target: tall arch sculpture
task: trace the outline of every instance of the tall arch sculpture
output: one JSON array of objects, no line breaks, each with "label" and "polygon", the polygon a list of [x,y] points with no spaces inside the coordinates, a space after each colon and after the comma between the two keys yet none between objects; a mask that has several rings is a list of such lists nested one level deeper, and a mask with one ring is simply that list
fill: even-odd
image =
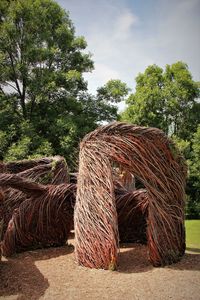
[{"label": "tall arch sculpture", "polygon": [[97,129],[86,136],[81,143],[79,161],[79,170],[74,220],[75,224],[75,256],[78,264],[92,268],[112,269],[116,267],[117,263],[119,245],[118,228],[118,223],[114,190],[112,164],[116,163],[125,170],[135,176],[143,185],[147,192],[148,201],[145,203],[146,209],[147,227],[146,231],[147,239],[148,255],[151,262],[154,266],[166,265],[178,261],[184,253],[185,249],[184,212],[185,182],[187,169],[183,158],[172,142],[165,135],[160,129],[141,127],[124,123],[115,122],[108,125],[103,126]]}]

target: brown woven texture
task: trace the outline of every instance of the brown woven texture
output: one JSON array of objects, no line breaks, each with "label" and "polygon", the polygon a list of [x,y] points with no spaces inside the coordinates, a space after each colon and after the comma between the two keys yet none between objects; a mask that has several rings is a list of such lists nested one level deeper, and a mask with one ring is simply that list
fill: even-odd
[{"label": "brown woven texture", "polygon": [[55,156],[53,157],[45,157],[37,159],[26,160],[16,161],[6,163],[0,162],[0,173],[10,173],[15,174],[23,172],[27,175],[32,178],[32,179],[41,177],[47,174],[47,171],[53,171],[49,174],[49,178],[50,178],[50,174],[53,182],[51,183],[56,183],[57,179],[59,182],[58,181],[59,184],[61,179],[63,182],[69,180],[68,170],[66,162],[64,158],[60,156]]},{"label": "brown woven texture", "polygon": [[[0,173],[8,173],[17,174],[21,177],[25,178],[30,179],[35,182],[46,184],[54,184],[69,183],[69,175],[67,166],[66,162],[64,158],[59,156],[54,157],[47,157],[39,159],[18,161],[0,164]],[[15,209],[18,208],[23,201],[26,200],[27,196],[22,190],[17,189],[16,190],[14,184],[13,187],[6,186],[2,187],[5,195],[3,204],[5,208],[4,217],[3,236],[7,228],[9,222]]]},{"label": "brown woven texture", "polygon": [[2,248],[4,256],[9,256],[16,252],[19,252],[28,249],[57,245],[61,245],[65,243],[73,223],[73,214],[75,199],[76,185],[68,183],[69,177],[67,166],[64,158],[58,156],[56,157],[47,157],[42,159],[13,162],[5,164],[1,163],[0,168],[0,172],[8,172],[0,174],[0,186],[2,190],[3,199],[0,204],[0,223],[1,221],[1,214],[4,221],[2,229]]},{"label": "brown woven texture", "polygon": [[116,189],[115,188],[116,205],[118,220],[119,240],[124,243],[131,242],[131,243],[136,242],[142,243],[146,244],[147,240],[146,234],[147,218],[148,198],[147,191],[143,189],[140,189],[132,191],[127,191]]},{"label": "brown woven texture", "polygon": [[14,174],[0,174],[0,186],[9,186],[12,188],[18,189],[24,193],[27,197],[13,212],[12,216],[9,222],[5,233],[3,237],[2,246],[2,252],[4,256],[10,256],[16,252],[20,252],[25,250],[38,248],[42,247],[57,246],[63,245],[67,241],[69,233],[72,227],[73,219],[73,215],[75,200],[76,186],[75,184],[43,185],[39,184]]},{"label": "brown woven texture", "polygon": [[[1,240],[1,239],[3,231],[3,224],[4,212],[5,214],[4,210],[4,206],[3,204],[4,198],[4,194],[2,189],[0,187],[0,242]],[[0,248],[0,261],[1,259],[1,246]]]},{"label": "brown woven texture", "polygon": [[147,197],[148,201],[141,201],[141,211],[146,208],[146,233],[148,248],[149,258],[154,266],[166,265],[178,261],[185,251],[184,207],[186,168],[184,160],[172,142],[159,129],[153,128],[140,127],[123,123],[117,122],[101,127],[89,134],[84,138],[81,144],[79,159],[79,170],[74,220],[75,220],[75,254],[78,264],[92,268],[115,269],[117,264],[119,238],[115,195],[114,190],[112,164],[116,163],[129,173],[134,175],[136,179],[140,181],[147,191]]}]

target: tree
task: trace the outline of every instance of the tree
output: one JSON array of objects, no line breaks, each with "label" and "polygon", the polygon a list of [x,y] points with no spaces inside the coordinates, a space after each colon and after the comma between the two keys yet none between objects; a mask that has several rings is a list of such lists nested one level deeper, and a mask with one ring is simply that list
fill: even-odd
[{"label": "tree", "polygon": [[[87,85],[82,76],[83,72],[89,71],[94,67],[89,54],[81,52],[86,48],[86,43],[83,37],[76,37],[74,27],[68,15],[56,2],[49,0],[19,0],[17,1],[10,1],[10,5],[4,8],[1,18],[0,31],[0,55],[1,67],[0,83],[1,93],[0,112],[1,116],[0,127],[8,136],[7,143],[9,147],[7,153],[3,158],[22,158],[25,154],[38,153],[37,149],[47,149],[41,154],[54,153],[61,143],[60,136],[65,117],[65,135],[72,131],[70,126],[72,117],[81,110],[80,104],[77,104],[79,92],[86,90]],[[27,151],[17,151],[23,144]],[[16,157],[10,154],[14,152],[18,153]]]},{"label": "tree", "polygon": [[187,188],[187,192],[189,196],[187,202],[187,215],[191,218],[200,218],[200,124],[199,124],[196,132],[195,132],[191,141],[191,147],[190,160],[188,160],[189,170],[190,171],[188,181]]},{"label": "tree", "polygon": [[192,158],[193,158],[191,170],[193,176],[196,176],[198,179],[196,186],[200,188],[200,124],[199,124],[196,132],[194,133],[192,141]]},{"label": "tree", "polygon": [[41,155],[63,154],[69,162],[75,160],[74,153],[80,139],[89,131],[94,129],[100,121],[111,120],[117,117],[117,109],[102,97],[95,97],[87,93],[87,83],[83,77],[83,73],[93,70],[93,63],[91,59],[91,55],[83,51],[87,45],[83,37],[76,37],[74,27],[68,15],[54,0],[16,0],[14,1],[2,1],[0,5],[0,124],[0,159],[19,159]]},{"label": "tree", "polygon": [[140,73],[136,78],[136,91],[133,95],[132,93],[127,100],[127,108],[122,115],[122,119],[136,124],[147,126],[159,127],[166,131],[167,129],[167,125],[164,117],[165,113],[164,101],[163,92],[164,81],[163,74],[163,70],[159,67],[155,65],[151,65],[145,70],[144,74]]},{"label": "tree", "polygon": [[187,207],[186,212],[188,217],[200,217],[200,184],[199,186],[200,178],[199,159],[200,155],[199,148],[200,135],[198,124],[200,124],[200,103],[199,99],[200,93],[200,87],[199,82],[195,82],[185,63],[178,62],[174,64],[166,66],[165,70],[155,65],[149,66],[143,74],[139,74],[136,79],[136,89],[135,93],[130,95],[127,101],[128,108],[121,114],[121,119],[141,125],[157,127],[163,130],[167,135],[171,136],[187,160],[189,169],[189,173],[186,190],[187,194]]},{"label": "tree", "polygon": [[196,102],[199,95],[199,86],[197,82],[194,82],[186,64],[182,62],[178,62],[174,64],[166,66],[165,70],[155,65],[149,66],[142,75],[141,72],[136,78],[136,92],[129,97],[127,101],[128,107],[122,115],[122,119],[142,125],[156,127],[160,128],[166,132],[166,134],[175,135],[182,139],[186,139],[190,138],[192,133],[196,130],[197,126],[200,121],[200,114],[196,113],[200,110],[200,103]]},{"label": "tree", "polygon": [[97,98],[100,100],[102,100],[113,103],[118,103],[122,101],[124,101],[125,98],[128,94],[130,90],[127,85],[120,80],[109,80],[104,86],[97,89]]}]

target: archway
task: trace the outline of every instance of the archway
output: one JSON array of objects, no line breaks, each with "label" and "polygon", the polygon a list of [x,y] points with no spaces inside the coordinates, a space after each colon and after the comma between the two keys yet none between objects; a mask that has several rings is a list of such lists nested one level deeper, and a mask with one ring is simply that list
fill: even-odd
[{"label": "archway", "polygon": [[115,195],[111,162],[116,162],[123,168],[140,180],[147,191],[148,197],[147,228],[147,239],[149,258],[154,266],[165,265],[178,261],[184,253],[185,249],[184,216],[184,204],[186,168],[183,158],[171,140],[170,141],[160,129],[141,127],[124,123],[115,122],[111,124],[101,127],[89,134],[82,140],[79,159],[79,170],[77,191],[77,195],[74,218],[75,222],[75,254],[78,264],[93,268],[113,269],[117,263],[119,239]]}]

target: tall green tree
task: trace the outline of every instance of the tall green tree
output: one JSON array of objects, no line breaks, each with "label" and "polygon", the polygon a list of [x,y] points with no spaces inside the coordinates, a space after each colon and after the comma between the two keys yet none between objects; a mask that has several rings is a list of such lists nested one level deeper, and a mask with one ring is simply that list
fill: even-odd
[{"label": "tall green tree", "polygon": [[190,159],[188,160],[189,168],[189,175],[187,187],[187,192],[189,196],[188,198],[186,210],[187,214],[190,218],[199,218],[200,220],[200,124],[199,124],[196,132],[195,132],[191,141],[191,148]]},{"label": "tall green tree", "polygon": [[74,161],[74,152],[80,139],[89,131],[94,129],[101,120],[109,121],[117,117],[117,109],[109,100],[99,94],[95,97],[87,93],[87,83],[84,79],[83,73],[93,70],[93,64],[90,54],[85,51],[87,45],[85,39],[75,35],[75,29],[68,15],[54,0],[24,0],[6,1],[2,0],[0,6],[0,135],[0,159],[20,159],[32,156],[58,154],[64,155],[70,161]]},{"label": "tall green tree", "polygon": [[144,73],[140,73],[136,79],[136,90],[134,94],[131,94],[127,100],[127,108],[120,117],[124,120],[141,125],[157,127],[163,130],[166,134],[171,136],[185,156],[188,162],[189,171],[186,191],[188,195],[187,204],[187,215],[191,217],[200,217],[200,175],[199,163],[200,155],[199,149],[200,135],[198,124],[200,124],[200,87],[199,83],[194,81],[187,65],[182,62],[178,62],[171,65],[167,65],[164,70],[156,65],[148,66]]},{"label": "tall green tree", "polygon": [[4,157],[8,159],[15,158],[21,158],[27,155],[35,152],[39,154],[52,154],[63,142],[63,134],[65,129],[65,136],[70,136],[73,131],[72,127],[76,127],[73,116],[79,114],[82,109],[79,100],[79,93],[87,90],[87,84],[83,78],[83,73],[92,70],[93,66],[90,55],[82,51],[86,48],[86,43],[83,37],[76,37],[74,27],[68,15],[56,2],[49,0],[18,0],[16,1],[10,1],[10,5],[3,6],[1,18],[0,31],[0,83],[1,93],[0,112],[1,116],[0,121],[0,127],[7,136],[8,151]]},{"label": "tall green tree", "polygon": [[130,90],[130,89],[127,85],[127,84],[118,79],[116,80],[111,79],[103,86],[97,89],[97,97],[99,100],[103,100],[105,103],[105,101],[109,103],[119,103],[125,100],[125,98],[128,94]]},{"label": "tall green tree", "polygon": [[180,138],[185,139],[191,138],[191,134],[195,131],[200,120],[200,114],[197,113],[200,111],[200,105],[197,100],[199,96],[199,84],[193,80],[187,65],[182,62],[178,62],[171,65],[167,65],[164,70],[156,65],[148,66],[144,73],[140,73],[136,78],[136,92],[129,97],[127,101],[128,106],[122,116],[122,119],[142,125],[151,126],[160,128],[170,135],[174,134]]},{"label": "tall green tree", "polygon": [[84,54],[81,50],[85,49],[86,45],[84,38],[80,37],[75,37],[74,28],[66,12],[60,8],[56,2],[48,0],[26,0],[19,0],[17,1],[12,1],[2,19],[0,30],[0,34],[1,84],[1,88],[5,86],[9,87],[12,94],[15,98],[17,113],[25,120],[31,120],[34,116],[41,102],[48,102],[53,104],[60,98],[68,95],[63,90],[70,92],[70,95],[76,96],[79,91],[87,89],[81,73],[91,70],[93,66],[92,62],[88,54]]}]

